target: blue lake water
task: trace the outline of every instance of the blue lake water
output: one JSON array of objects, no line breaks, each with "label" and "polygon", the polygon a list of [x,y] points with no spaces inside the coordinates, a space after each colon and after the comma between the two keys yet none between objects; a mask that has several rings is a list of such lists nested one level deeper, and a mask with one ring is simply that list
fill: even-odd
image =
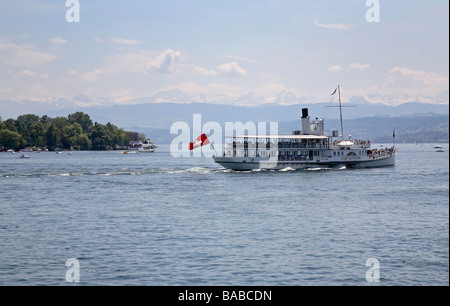
[{"label": "blue lake water", "polygon": [[[445,153],[437,153],[432,144],[399,144],[396,166],[376,169],[318,169],[291,171],[235,172],[223,169],[208,158],[172,158],[166,145],[153,154],[122,154],[118,152],[75,152],[71,155],[50,153],[29,154],[31,159],[19,159],[17,154],[0,153],[0,285],[66,285],[66,259],[75,258],[79,261],[80,285],[369,285],[449,285],[449,146],[444,144]],[[372,257],[379,262],[379,283],[367,283],[366,274],[370,267],[365,264]]]}]

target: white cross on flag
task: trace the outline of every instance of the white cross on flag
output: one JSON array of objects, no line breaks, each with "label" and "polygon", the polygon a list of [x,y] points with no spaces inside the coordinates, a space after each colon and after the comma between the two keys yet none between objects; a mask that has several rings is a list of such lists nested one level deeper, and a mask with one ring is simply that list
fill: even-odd
[{"label": "white cross on flag", "polygon": [[189,149],[192,150],[199,147],[203,146],[207,144],[210,144],[210,142],[206,135],[204,134],[203,134],[197,138],[194,142],[193,144],[191,141]]}]

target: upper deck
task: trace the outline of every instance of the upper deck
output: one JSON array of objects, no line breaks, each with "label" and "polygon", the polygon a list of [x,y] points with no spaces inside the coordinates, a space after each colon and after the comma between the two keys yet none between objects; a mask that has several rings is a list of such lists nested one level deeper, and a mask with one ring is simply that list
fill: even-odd
[{"label": "upper deck", "polygon": [[260,139],[329,139],[329,137],[328,136],[320,135],[285,135],[279,134],[281,135],[244,135],[226,136],[227,139],[233,139],[231,138],[241,139],[245,138]]},{"label": "upper deck", "polygon": [[226,136],[226,143],[228,148],[232,147],[240,149],[267,149],[271,148],[273,149],[296,148],[320,148],[324,149],[329,148],[330,144],[329,137],[321,135],[238,135],[234,136]]}]

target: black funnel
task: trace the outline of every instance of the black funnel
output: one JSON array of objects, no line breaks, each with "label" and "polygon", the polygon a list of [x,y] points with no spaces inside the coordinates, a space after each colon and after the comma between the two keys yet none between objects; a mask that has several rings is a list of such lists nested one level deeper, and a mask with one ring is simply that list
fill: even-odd
[{"label": "black funnel", "polygon": [[300,118],[307,118],[309,116],[308,113],[308,108],[303,108],[302,111],[302,117]]}]

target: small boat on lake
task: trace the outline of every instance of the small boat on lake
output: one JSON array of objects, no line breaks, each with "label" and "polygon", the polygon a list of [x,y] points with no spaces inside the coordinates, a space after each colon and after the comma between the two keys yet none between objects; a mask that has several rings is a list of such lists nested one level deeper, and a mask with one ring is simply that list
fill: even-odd
[{"label": "small boat on lake", "polygon": [[128,153],[136,152],[139,153],[151,153],[155,152],[158,147],[153,141],[147,138],[145,141],[131,142],[129,147],[127,151],[128,151]]}]

